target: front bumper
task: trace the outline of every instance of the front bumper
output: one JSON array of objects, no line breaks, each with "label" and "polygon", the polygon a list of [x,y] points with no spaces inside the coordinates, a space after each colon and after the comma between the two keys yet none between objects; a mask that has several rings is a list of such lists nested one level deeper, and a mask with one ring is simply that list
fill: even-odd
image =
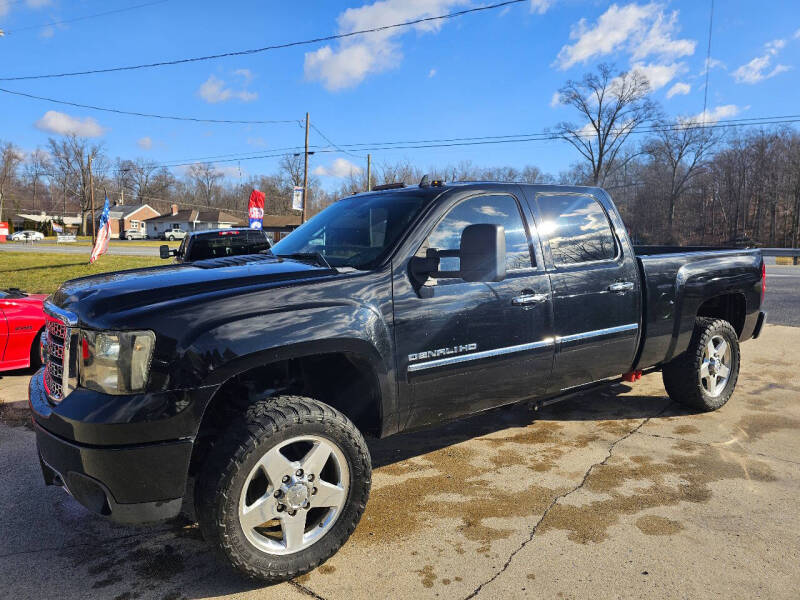
[{"label": "front bumper", "polygon": [[29,385],[29,401],[33,414],[37,446],[46,485],[60,485],[89,510],[123,523],[136,523],[160,520],[173,517],[179,513],[185,492],[188,470],[193,444],[191,439],[136,444],[98,445],[69,440],[47,428],[54,408],[48,403],[40,371],[33,376]]}]

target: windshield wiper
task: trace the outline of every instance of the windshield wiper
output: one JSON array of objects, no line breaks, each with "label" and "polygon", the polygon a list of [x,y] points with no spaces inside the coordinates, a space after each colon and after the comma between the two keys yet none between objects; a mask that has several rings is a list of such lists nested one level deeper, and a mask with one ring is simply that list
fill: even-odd
[{"label": "windshield wiper", "polygon": [[281,254],[275,255],[281,258],[286,258],[300,260],[314,260],[316,263],[329,269],[335,270],[320,252],[306,252],[304,253]]}]

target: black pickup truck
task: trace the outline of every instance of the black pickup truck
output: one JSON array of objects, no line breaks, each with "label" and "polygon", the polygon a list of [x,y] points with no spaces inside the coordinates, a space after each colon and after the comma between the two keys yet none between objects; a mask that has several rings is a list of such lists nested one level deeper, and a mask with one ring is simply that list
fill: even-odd
[{"label": "black pickup truck", "polygon": [[185,498],[192,498],[202,533],[242,572],[272,582],[313,569],[337,551],[355,529],[369,496],[372,463],[362,435],[385,436],[524,400],[545,403],[586,388],[660,369],[669,397],[702,411],[720,408],[732,394],[739,374],[740,342],[759,335],[766,315],[760,311],[765,287],[763,258],[758,250],[634,248],[612,200],[603,189],[492,183],[432,184],[369,192],[341,199],[263,254],[225,257],[69,280],[46,303],[45,366],[30,379],[29,396],[45,482],[63,487],[88,509],[122,522],[144,522],[177,516]]}]

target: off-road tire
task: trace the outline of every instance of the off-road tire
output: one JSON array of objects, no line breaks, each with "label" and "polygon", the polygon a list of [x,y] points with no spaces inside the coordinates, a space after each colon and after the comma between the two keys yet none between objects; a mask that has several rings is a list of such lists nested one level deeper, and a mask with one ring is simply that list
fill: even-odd
[{"label": "off-road tire", "polygon": [[[200,471],[195,490],[195,510],[204,539],[214,545],[236,569],[250,577],[272,583],[291,579],[314,569],[335,553],[347,541],[361,518],[368,499],[371,483],[371,458],[363,437],[350,420],[337,410],[319,401],[299,396],[283,396],[261,400],[249,406],[245,413],[235,420],[214,444]],[[329,531],[314,544],[293,554],[283,555],[269,554],[258,549],[246,539],[238,518],[238,506],[241,490],[247,475],[256,463],[268,450],[284,440],[303,434],[322,436],[337,444],[347,459],[349,471],[349,493],[341,513]]]},{"label": "off-road tire", "polygon": [[[729,400],[735,388],[740,368],[740,351],[737,334],[730,323],[721,319],[700,317],[696,320],[691,340],[686,351],[664,366],[662,370],[662,379],[669,397],[673,400],[696,410],[706,412],[719,409]],[[718,396],[713,396],[708,393],[700,382],[700,369],[702,364],[704,349],[713,336],[721,336],[729,345],[731,352],[730,374],[723,390]]]}]

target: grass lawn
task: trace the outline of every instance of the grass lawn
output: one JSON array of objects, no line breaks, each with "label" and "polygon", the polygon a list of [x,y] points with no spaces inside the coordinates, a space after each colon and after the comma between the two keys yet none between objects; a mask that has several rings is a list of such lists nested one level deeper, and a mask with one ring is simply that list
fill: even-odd
[{"label": "grass lawn", "polygon": [[142,267],[164,265],[165,261],[157,257],[150,257],[103,255],[92,265],[88,265],[88,256],[65,254],[18,252],[2,252],[0,256],[0,289],[15,287],[30,293],[52,293],[66,280],[93,274],[113,272]]}]

